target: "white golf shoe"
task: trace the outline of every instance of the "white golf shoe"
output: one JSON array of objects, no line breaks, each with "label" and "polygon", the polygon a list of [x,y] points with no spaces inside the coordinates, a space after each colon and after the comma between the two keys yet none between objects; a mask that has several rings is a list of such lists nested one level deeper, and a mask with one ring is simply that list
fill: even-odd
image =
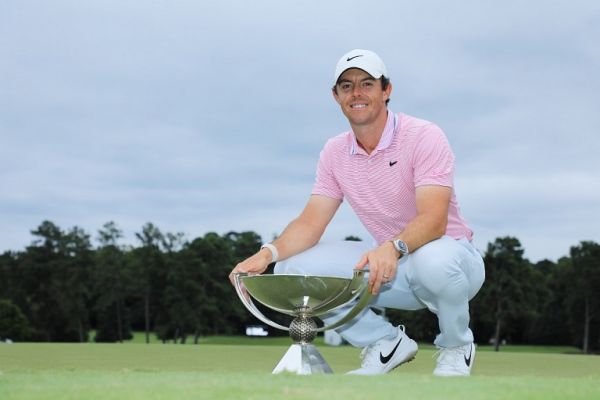
[{"label": "white golf shoe", "polygon": [[404,326],[400,325],[398,327],[398,333],[394,339],[382,339],[364,348],[361,352],[360,356],[362,360],[361,368],[348,372],[348,374],[363,375],[377,375],[384,374],[404,363],[408,362],[414,359],[418,349],[417,343],[406,335]]},{"label": "white golf shoe", "polygon": [[476,351],[474,343],[471,343],[466,345],[453,348],[440,348],[439,353],[438,351],[437,365],[433,373],[434,376],[448,377],[457,376],[469,376],[473,365]]}]

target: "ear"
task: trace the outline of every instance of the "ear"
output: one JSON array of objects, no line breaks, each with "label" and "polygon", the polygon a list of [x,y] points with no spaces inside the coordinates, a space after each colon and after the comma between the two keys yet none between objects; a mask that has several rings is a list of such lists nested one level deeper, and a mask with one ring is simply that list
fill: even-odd
[{"label": "ear", "polygon": [[387,87],[385,91],[384,92],[384,101],[386,101],[390,98],[392,90],[392,83],[390,82]]},{"label": "ear", "polygon": [[338,94],[337,94],[335,89],[332,89],[332,94],[334,98],[335,101],[339,104],[341,104],[340,101]]}]

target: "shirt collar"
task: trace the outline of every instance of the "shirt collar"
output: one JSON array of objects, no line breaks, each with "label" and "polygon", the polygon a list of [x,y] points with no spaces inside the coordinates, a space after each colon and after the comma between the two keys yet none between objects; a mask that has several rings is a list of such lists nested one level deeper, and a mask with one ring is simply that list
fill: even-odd
[{"label": "shirt collar", "polygon": [[[386,149],[391,143],[396,129],[397,121],[397,117],[395,113],[388,109],[387,121],[385,126],[381,137],[377,147],[374,152]],[[350,149],[350,155],[361,154],[366,154],[366,152],[359,146],[353,131],[350,131],[350,138],[351,142]]]}]

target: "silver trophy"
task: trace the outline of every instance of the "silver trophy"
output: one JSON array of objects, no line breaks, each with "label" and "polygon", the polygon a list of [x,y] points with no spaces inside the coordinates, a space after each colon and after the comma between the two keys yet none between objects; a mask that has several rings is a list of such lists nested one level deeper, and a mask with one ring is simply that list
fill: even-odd
[{"label": "silver trophy", "polygon": [[[329,373],[333,372],[315,346],[311,343],[318,333],[344,325],[358,314],[369,304],[371,297],[365,277],[366,270],[354,270],[352,279],[347,278],[283,274],[271,275],[249,275],[245,273],[233,274],[236,292],[247,309],[258,319],[272,327],[289,331],[293,343],[273,371],[273,375],[285,371],[303,375],[315,373]],[[333,323],[318,328],[313,317],[325,314],[340,308],[356,300],[358,299],[348,312]],[[255,305],[252,298],[271,309],[294,317],[289,327],[283,326],[267,318]]]}]

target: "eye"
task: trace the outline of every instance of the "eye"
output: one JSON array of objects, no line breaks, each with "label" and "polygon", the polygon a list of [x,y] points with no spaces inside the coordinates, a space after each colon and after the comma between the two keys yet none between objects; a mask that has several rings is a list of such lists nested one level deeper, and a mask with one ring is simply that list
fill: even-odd
[{"label": "eye", "polygon": [[346,91],[350,90],[352,86],[350,83],[342,83],[340,86],[341,90]]}]

